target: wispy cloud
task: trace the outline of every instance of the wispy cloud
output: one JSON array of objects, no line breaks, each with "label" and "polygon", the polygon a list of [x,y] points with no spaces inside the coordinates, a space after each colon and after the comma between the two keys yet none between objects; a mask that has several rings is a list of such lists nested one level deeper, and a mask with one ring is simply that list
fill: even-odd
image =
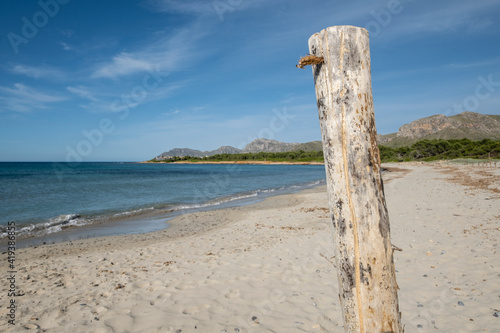
[{"label": "wispy cloud", "polygon": [[[266,125],[266,118],[256,115],[243,115],[239,117],[229,118],[224,118],[216,117],[211,114],[196,114],[188,112],[184,112],[175,117],[164,115],[165,118],[134,125],[137,131],[143,133],[158,133],[177,141],[170,148],[164,147],[170,149],[180,145],[189,144],[198,149],[213,149],[218,148],[216,144],[210,142],[221,138],[213,138],[210,133],[219,132],[224,133],[225,142],[220,142],[219,145],[226,144],[233,142],[235,144],[244,140],[251,135],[255,136],[259,133],[259,129]],[[198,142],[188,142],[196,136]],[[200,142],[199,137],[206,138]]]},{"label": "wispy cloud", "polygon": [[213,1],[195,0],[187,0],[181,1],[177,0],[151,0],[147,3],[157,11],[168,12],[176,12],[194,14],[203,14],[210,13],[214,12],[214,8]]},{"label": "wispy cloud", "polygon": [[211,15],[219,15],[236,11],[246,10],[246,9],[265,6],[273,6],[281,2],[285,3],[285,0],[276,0],[272,1],[260,0],[243,0],[239,1],[207,0],[150,0],[146,3],[156,11],[172,13],[176,13],[191,14],[200,16]]},{"label": "wispy cloud", "polygon": [[71,42],[60,41],[59,44],[62,50],[75,52],[76,54],[83,55],[93,58],[103,50],[110,50],[116,47],[119,43],[117,40],[105,35],[103,36],[98,36],[88,41],[79,42],[75,40]]},{"label": "wispy cloud", "polygon": [[129,89],[120,93],[119,90],[112,92],[108,91],[104,92],[101,91],[97,93],[86,87],[81,86],[67,87],[67,90],[78,96],[89,100],[88,102],[79,104],[79,107],[86,110],[91,113],[103,113],[116,112],[128,109],[128,110],[132,110],[153,101],[164,100],[169,98],[174,95],[174,92],[186,85],[188,81],[175,83],[162,86],[161,85],[151,90],[146,90],[144,95],[141,95],[139,99],[137,96],[132,96],[132,91]]},{"label": "wispy cloud", "polygon": [[97,100],[89,90],[85,87],[81,86],[77,86],[73,87],[74,86],[68,86],[66,89],[70,92],[79,96],[80,97],[91,100],[92,101],[97,101]]},{"label": "wispy cloud", "polygon": [[60,33],[63,35],[68,38],[71,38],[73,35],[75,31],[70,29],[62,29],[61,28]]},{"label": "wispy cloud", "polygon": [[114,59],[109,63],[104,65],[99,69],[91,76],[94,78],[99,78],[103,77],[112,78],[126,75],[134,73],[140,71],[145,71],[153,66],[149,62],[145,60],[137,59],[135,55],[133,55],[126,53],[122,53],[112,58]]},{"label": "wispy cloud", "polygon": [[145,102],[157,100],[160,100],[168,98],[174,95],[174,91],[175,92],[184,87],[187,86],[190,81],[186,80],[186,81],[179,82],[168,84],[164,86],[161,86],[152,90],[148,92],[147,96],[144,101]]},{"label": "wispy cloud", "polygon": [[51,67],[47,66],[41,66],[37,67],[18,64],[19,65],[13,65],[9,70],[16,74],[23,75],[37,79],[41,79],[41,78],[45,79],[58,80],[63,79],[66,75],[61,71]]},{"label": "wispy cloud", "polygon": [[155,68],[159,68],[163,71],[174,71],[183,69],[189,67],[197,59],[206,55],[206,51],[196,50],[196,42],[203,36],[207,34],[207,31],[195,26],[190,28],[184,29],[171,36],[163,37],[161,32],[156,35],[160,36],[133,52],[121,52],[114,56],[111,61],[103,63],[94,72],[91,77],[94,78],[114,78],[121,77],[151,70]]},{"label": "wispy cloud", "polygon": [[477,67],[488,66],[500,63],[500,58],[494,58],[496,59],[491,59],[487,60],[474,62],[464,63],[453,63],[448,65],[449,68],[455,69],[459,69],[472,68]]},{"label": "wispy cloud", "polygon": [[163,115],[168,116],[176,115],[181,113],[181,110],[177,109],[167,112],[163,113]]},{"label": "wispy cloud", "polygon": [[66,43],[64,42],[60,42],[60,44],[63,50],[68,51],[72,51],[73,49],[73,47],[72,47]]},{"label": "wispy cloud", "polygon": [[[421,36],[425,33],[455,33],[461,29],[467,33],[479,33],[483,32],[494,24],[492,20],[488,18],[488,13],[493,12],[498,6],[497,2],[485,0],[480,0],[472,2],[464,2],[458,3],[455,1],[434,2],[432,6],[419,6],[418,2],[402,1],[403,11],[399,14],[393,15],[387,27],[384,27],[380,36],[387,38],[399,37],[402,35],[411,35],[415,37]],[[385,9],[381,7],[380,10]]]},{"label": "wispy cloud", "polygon": [[12,88],[10,87],[0,86],[0,100],[2,103],[2,109],[20,112],[29,112],[38,109],[46,109],[48,104],[59,102],[63,101],[67,99],[65,96],[58,96],[46,93],[19,83],[15,83]]}]

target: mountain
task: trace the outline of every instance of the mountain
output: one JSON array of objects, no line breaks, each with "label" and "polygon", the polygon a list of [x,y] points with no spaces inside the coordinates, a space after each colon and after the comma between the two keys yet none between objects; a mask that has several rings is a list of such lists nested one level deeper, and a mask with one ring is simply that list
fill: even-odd
[{"label": "mountain", "polygon": [[242,150],[229,146],[224,146],[212,151],[203,151],[186,148],[175,148],[167,152],[165,152],[154,158],[157,160],[161,160],[166,159],[177,156],[183,157],[184,156],[201,157],[210,156],[218,154],[237,154],[242,153]]},{"label": "mountain", "polygon": [[488,138],[495,140],[500,140],[500,115],[488,115],[477,113],[467,111],[453,116],[436,115],[416,120],[408,124],[401,126],[398,132],[379,136],[378,140],[381,145],[392,147],[408,146],[420,140],[427,139],[458,139],[467,138],[471,140],[480,140]]},{"label": "mountain", "polygon": [[287,143],[281,142],[274,140],[259,138],[251,142],[244,148],[242,152],[245,153],[271,152],[285,152],[293,150],[299,143]]},{"label": "mountain", "polygon": [[205,156],[208,156],[220,154],[238,154],[242,152],[240,149],[230,146],[223,146],[215,150],[207,152]]},{"label": "mountain", "polygon": [[313,142],[301,143],[299,144],[292,149],[295,151],[301,151],[299,150],[308,151],[319,151],[323,150],[322,143],[322,141],[311,141]]},{"label": "mountain", "polygon": [[168,159],[172,157],[181,157],[188,156],[199,157],[210,156],[218,154],[233,154],[246,153],[269,152],[284,152],[297,150],[314,151],[322,150],[321,141],[315,141],[307,143],[286,143],[274,140],[259,138],[246,145],[244,149],[240,149],[229,146],[223,146],[215,150],[209,151],[203,151],[186,148],[176,148],[161,154],[153,159],[160,160]]},{"label": "mountain", "polygon": [[[500,115],[487,115],[471,112],[463,112],[463,113],[449,117],[442,115],[436,115],[416,120],[408,124],[401,126],[398,132],[385,135],[378,135],[379,144],[392,147],[408,146],[420,140],[427,139],[458,139],[467,138],[473,140],[481,140],[487,138],[495,140],[500,140]],[[322,145],[321,141],[315,141],[304,143],[286,143],[274,140],[260,138],[248,143],[244,149],[240,149],[229,146],[223,146],[215,150],[209,151],[203,151],[186,148],[176,148],[158,155],[155,159],[160,160],[167,159],[173,157],[181,157],[188,156],[199,157],[210,156],[218,154],[229,154],[250,153],[267,152],[308,151],[318,151],[322,150]]]},{"label": "mountain", "polygon": [[165,152],[155,157],[154,159],[159,160],[167,159],[172,157],[179,156],[185,156],[202,157],[207,156],[206,153],[199,150],[195,150],[187,148],[175,148],[167,152]]}]

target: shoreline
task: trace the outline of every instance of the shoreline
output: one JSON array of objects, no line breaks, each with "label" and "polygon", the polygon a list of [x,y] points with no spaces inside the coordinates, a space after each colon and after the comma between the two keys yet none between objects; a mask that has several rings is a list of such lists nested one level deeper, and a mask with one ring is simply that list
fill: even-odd
[{"label": "shoreline", "polygon": [[[203,203],[198,207],[175,209],[158,209],[150,211],[149,210],[129,216],[117,217],[82,225],[76,225],[62,226],[62,230],[41,235],[35,236],[27,236],[18,237],[17,242],[18,248],[23,248],[65,242],[73,242],[85,239],[140,234],[160,231],[170,227],[170,221],[178,216],[195,212],[201,212],[213,210],[217,210],[239,206],[245,206],[252,205],[273,196],[283,195],[297,191],[289,188],[270,192],[266,195],[248,197],[244,195],[240,197],[236,195],[237,199],[231,199],[218,203],[211,204],[207,203]],[[390,172],[404,172],[404,169],[396,167],[387,167],[383,165],[382,170]],[[303,184],[300,190],[312,188],[325,185],[324,184]],[[0,239],[0,247],[5,246],[8,240],[5,238]],[[181,164],[204,164],[202,163],[178,163]],[[224,163],[207,163],[210,164],[226,164]]]},{"label": "shoreline", "polygon": [[[196,213],[240,207],[250,206],[272,197],[294,193],[324,185],[324,180],[317,181],[292,185],[282,188],[261,189],[248,192],[236,193],[232,195],[218,198],[192,205],[180,204],[180,207],[173,206],[168,209],[160,208],[152,210],[144,210],[143,212],[132,215],[126,214],[120,217],[114,215],[107,219],[83,225],[76,225],[62,226],[62,230],[41,235],[35,236],[27,236],[17,237],[17,247],[22,248],[67,242],[73,242],[86,239],[130,235],[140,235],[165,230],[171,227],[170,221],[175,218],[186,214]],[[3,237],[0,241],[0,247],[7,246],[8,239]],[[19,225],[17,229],[27,226]]]},{"label": "shoreline", "polygon": [[[22,328],[55,332],[103,332],[193,332],[265,332],[333,332],[342,331],[342,312],[338,299],[338,287],[326,190],[324,185],[297,193],[274,196],[252,205],[182,215],[171,220],[171,228],[146,234],[95,238],[23,249],[16,252],[17,284],[24,295],[18,299],[16,327],[9,327],[5,321],[0,321],[0,331],[15,332]],[[497,250],[500,222],[498,211],[500,170],[479,168],[472,166],[386,164],[402,171],[384,173],[384,184],[391,225],[391,243],[404,250],[394,255],[403,323],[408,331],[495,331],[498,324],[498,277],[500,273]],[[8,301],[5,283],[0,292],[0,304]],[[1,307],[0,317],[5,318],[7,308]]]},{"label": "shoreline", "polygon": [[[161,234],[160,238],[165,237],[165,239],[180,238],[197,234],[204,232],[209,229],[205,224],[198,225],[191,229],[193,223],[189,220],[193,216],[197,218],[206,214],[222,214],[239,210],[250,211],[258,207],[266,202],[282,196],[287,197],[309,192],[326,193],[326,184],[311,185],[293,192],[275,193],[258,199],[254,198],[248,198],[231,201],[221,205],[217,205],[179,210],[174,216],[167,216],[163,213],[149,214],[142,218],[130,217],[126,217],[113,221],[88,225],[80,227],[69,227],[61,232],[35,237],[30,237],[18,239],[18,243],[28,243],[18,248],[25,249],[52,246],[57,246],[63,244],[75,244],[81,242],[89,242],[103,240],[124,238],[122,239],[126,240],[128,236],[135,240],[139,237],[144,236],[144,239],[152,239],[147,235]],[[134,223],[147,218],[157,220],[162,220],[163,227],[159,229],[145,232],[141,232],[106,235],[100,235],[88,236],[84,229],[92,230],[113,225],[118,229],[122,223],[132,222]],[[392,172],[389,174],[384,174],[384,183],[399,178],[408,172],[407,169],[389,166],[382,168]],[[1,246],[7,246],[2,241]],[[80,234],[79,230],[85,231]],[[80,237],[81,234],[86,236]]]},{"label": "shoreline", "polygon": [[[250,206],[263,200],[269,197],[284,195],[296,191],[289,188],[276,191],[271,191],[261,197],[257,196],[248,197],[244,195],[235,200],[231,199],[218,203],[211,204],[207,203],[201,203],[200,206],[195,206],[191,208],[147,210],[139,214],[129,215],[127,214],[122,217],[117,217],[113,216],[108,219],[82,225],[76,225],[62,226],[62,230],[36,236],[22,236],[17,238],[17,244],[18,248],[23,248],[65,242],[73,242],[86,239],[130,235],[136,235],[160,231],[170,227],[170,220],[174,219],[179,216],[187,214],[228,208],[240,206]],[[400,169],[396,163],[395,166],[382,166],[382,171],[395,172],[405,172],[405,169]],[[320,186],[324,186],[324,181],[323,184],[303,184],[298,191],[305,189],[314,188]],[[6,246],[8,239],[4,238],[0,240],[0,247]],[[181,164],[205,164],[203,163],[178,163]],[[210,164],[227,164],[225,163],[207,163]],[[21,228],[26,225],[20,225]]]}]

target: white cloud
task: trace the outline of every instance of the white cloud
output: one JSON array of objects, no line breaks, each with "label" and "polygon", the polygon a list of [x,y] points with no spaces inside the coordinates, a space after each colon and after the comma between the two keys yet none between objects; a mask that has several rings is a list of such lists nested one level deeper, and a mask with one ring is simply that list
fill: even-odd
[{"label": "white cloud", "polygon": [[161,31],[155,35],[156,39],[150,41],[143,46],[132,52],[122,52],[114,56],[111,61],[101,64],[97,70],[92,74],[91,78],[114,78],[126,76],[159,68],[163,72],[178,71],[192,66],[193,62],[197,59],[206,55],[210,51],[196,49],[198,40],[209,32],[207,28],[198,26],[181,30],[174,34],[163,38]]},{"label": "white cloud", "polygon": [[189,81],[182,81],[184,82],[180,82],[173,84],[162,86],[160,86],[147,92],[147,95],[143,102],[146,102],[156,100],[161,100],[170,97],[174,94],[175,91],[182,88],[187,85]]},{"label": "white cloud", "polygon": [[195,0],[186,0],[182,1],[170,0],[152,0],[148,3],[156,10],[164,12],[175,12],[195,14],[200,14],[213,13],[214,9],[213,1]]},{"label": "white cloud", "polygon": [[45,66],[36,67],[32,66],[20,65],[16,65],[9,69],[12,73],[23,75],[37,79],[43,78],[46,79],[59,80],[64,78],[65,74],[58,70],[51,67]]},{"label": "white cloud", "polygon": [[[416,37],[420,36],[424,33],[441,33],[445,34],[454,33],[461,29],[466,33],[482,33],[494,24],[487,16],[489,13],[493,12],[495,7],[499,7],[497,2],[485,0],[469,1],[451,1],[435,2],[430,6],[419,6],[419,2],[409,2],[409,0],[402,3],[402,13],[391,15],[389,23],[381,28],[379,36],[388,39],[399,38],[403,35],[407,36],[411,35]],[[374,12],[386,9],[382,6]],[[376,21],[374,17],[371,17],[372,22]]]},{"label": "white cloud", "polygon": [[47,104],[59,102],[66,100],[66,97],[45,93],[38,90],[19,83],[15,83],[12,88],[8,87],[0,86],[0,101],[2,101],[3,107],[6,109],[19,112],[28,112],[37,109],[47,109]]},{"label": "white cloud", "polygon": [[61,46],[62,46],[63,50],[67,51],[71,51],[74,49],[66,43],[64,42],[60,42]]},{"label": "white cloud", "polygon": [[111,63],[105,64],[92,75],[93,78],[99,78],[103,77],[112,78],[126,75],[141,71],[145,71],[152,67],[152,64],[145,60],[137,59],[137,56],[126,53],[121,53],[114,57]]},{"label": "white cloud", "polygon": [[180,114],[182,112],[178,109],[175,109],[175,110],[167,112],[166,111],[163,115],[169,116],[174,115]]},{"label": "white cloud", "polygon": [[64,29],[66,30],[61,30],[61,34],[62,34],[67,37],[70,38],[71,38],[74,33],[74,31],[70,29]]},{"label": "white cloud", "polygon": [[500,63],[500,58],[494,58],[496,59],[491,59],[487,60],[474,62],[464,63],[456,63],[450,64],[447,66],[453,69],[460,69],[478,67],[493,65],[499,63]]},{"label": "white cloud", "polygon": [[275,0],[271,1],[261,0],[149,0],[148,3],[154,10],[161,12],[191,14],[198,16],[203,16],[212,15],[218,17],[222,22],[226,15],[236,11],[245,10],[251,8],[269,6],[274,6],[282,2],[284,3],[291,0]]},{"label": "white cloud", "polygon": [[92,113],[98,113],[119,112],[124,110],[128,110],[131,112],[137,108],[152,101],[162,100],[167,99],[173,95],[175,91],[185,86],[186,82],[172,84],[163,86],[161,85],[150,90],[146,89],[144,94],[138,95],[134,95],[134,90],[129,88],[121,93],[115,92],[108,92],[105,94],[96,94],[91,92],[88,88],[80,86],[72,87],[67,87],[67,90],[83,98],[90,100],[87,104],[81,104],[78,106]]},{"label": "white cloud", "polygon": [[73,86],[68,86],[66,89],[70,92],[79,96],[83,98],[88,99],[92,101],[97,101],[97,100],[87,88],[81,86],[71,87]]},{"label": "white cloud", "polygon": [[43,103],[52,102],[56,102],[61,101],[66,99],[63,97],[46,94],[38,91],[23,84],[15,83],[13,88],[4,87],[0,86],[0,92],[3,92],[12,96],[14,96],[29,99],[29,100]]}]

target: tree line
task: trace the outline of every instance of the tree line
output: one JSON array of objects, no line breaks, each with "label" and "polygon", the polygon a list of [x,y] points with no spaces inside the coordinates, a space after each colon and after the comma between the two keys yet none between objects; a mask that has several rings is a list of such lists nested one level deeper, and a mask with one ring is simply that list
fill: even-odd
[{"label": "tree line", "polygon": [[153,159],[151,162],[161,162],[190,161],[194,162],[211,161],[217,162],[232,161],[260,161],[283,162],[323,162],[323,151],[308,151],[298,150],[300,151],[278,152],[264,152],[252,153],[230,154],[218,154],[210,156],[202,157],[182,156],[184,157],[173,157],[169,159],[157,161]]},{"label": "tree line", "polygon": [[395,162],[420,160],[427,161],[462,158],[488,159],[489,158],[500,158],[500,140],[495,141],[490,139],[486,139],[479,141],[474,141],[465,139],[441,140],[443,139],[423,140],[419,141],[410,146],[405,147],[393,148],[382,146],[379,147],[382,162]]}]

